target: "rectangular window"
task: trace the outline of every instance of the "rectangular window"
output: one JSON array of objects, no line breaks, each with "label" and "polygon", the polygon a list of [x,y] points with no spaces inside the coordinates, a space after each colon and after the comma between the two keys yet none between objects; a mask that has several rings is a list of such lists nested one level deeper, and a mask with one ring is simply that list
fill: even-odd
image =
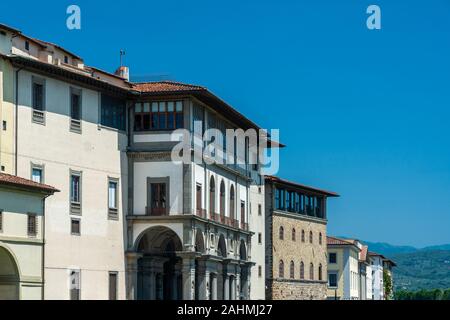
[{"label": "rectangular window", "polygon": [[183,101],[159,101],[161,102],[141,103],[136,103],[134,110],[134,130],[137,131],[162,130],[171,130],[181,128],[183,128]]},{"label": "rectangular window", "polygon": [[328,286],[331,288],[337,288],[337,274],[335,273],[329,273],[328,276]]},{"label": "rectangular window", "polygon": [[112,216],[116,217],[118,213],[118,181],[115,179],[109,179],[108,184],[108,212],[110,216]]},{"label": "rectangular window", "polygon": [[71,172],[70,181],[70,191],[71,213],[73,214],[81,214],[81,173],[79,172]]},{"label": "rectangular window", "polygon": [[6,131],[7,129],[7,121],[3,121],[2,124],[3,131]]},{"label": "rectangular window", "polygon": [[45,113],[44,115],[45,107],[45,80],[33,77],[32,80],[32,121],[41,124],[45,124]]},{"label": "rectangular window", "polygon": [[3,232],[3,210],[0,210],[0,232]]},{"label": "rectangular window", "polygon": [[35,214],[28,214],[27,229],[28,235],[33,237],[37,235],[37,218]]},{"label": "rectangular window", "polygon": [[258,233],[258,244],[262,244],[262,233]]},{"label": "rectangular window", "polygon": [[329,253],[329,262],[330,264],[334,264],[337,263],[337,254],[335,253]]},{"label": "rectangular window", "polygon": [[31,179],[33,181],[39,183],[43,183],[43,168],[39,166],[32,166]]},{"label": "rectangular window", "polygon": [[117,300],[117,286],[118,276],[117,272],[110,272],[109,275],[109,300]]},{"label": "rectangular window", "polygon": [[151,183],[150,188],[151,207],[151,211],[150,214],[153,215],[159,216],[160,215],[165,215],[166,213],[166,205],[167,207],[166,198],[166,184],[164,183]]},{"label": "rectangular window", "polygon": [[70,93],[70,112],[71,116],[70,123],[70,130],[79,133],[81,132],[81,125],[82,105],[81,90],[73,88],[71,88]]},{"label": "rectangular window", "polygon": [[125,131],[126,127],[126,105],[125,100],[103,94],[101,96],[101,125],[108,127],[113,128],[120,130]]},{"label": "rectangular window", "polygon": [[71,234],[74,235],[78,235],[78,237],[81,233],[80,232],[80,221],[81,220],[72,218],[71,221]]},{"label": "rectangular window", "polygon": [[261,278],[262,276],[262,266],[258,266],[258,277]]},{"label": "rectangular window", "polygon": [[240,216],[241,222],[241,228],[245,230],[247,229],[247,226],[245,216],[245,202],[243,201],[241,201],[241,218]]},{"label": "rectangular window", "polygon": [[30,48],[29,41],[25,41],[25,50],[29,51]]},{"label": "rectangular window", "polygon": [[258,204],[258,215],[261,216],[262,216],[262,205],[260,204]]},{"label": "rectangular window", "polygon": [[70,289],[69,287],[70,293],[70,300],[80,300],[80,293],[81,295],[80,286],[80,271],[78,270],[71,270],[70,273]]}]

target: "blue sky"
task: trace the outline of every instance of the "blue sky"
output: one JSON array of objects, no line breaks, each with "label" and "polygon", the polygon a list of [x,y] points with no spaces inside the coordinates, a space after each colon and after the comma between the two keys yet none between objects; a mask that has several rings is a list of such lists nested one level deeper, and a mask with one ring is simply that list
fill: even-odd
[{"label": "blue sky", "polygon": [[[329,233],[356,237],[367,240],[422,246],[450,242],[450,2],[446,0],[415,1],[353,0],[264,1],[206,0],[180,1],[61,1],[9,1],[7,10],[0,11],[0,21],[22,30],[26,34],[59,44],[81,55],[87,64],[111,71],[119,65],[119,49],[126,48],[125,64],[129,66],[132,75],[143,77],[166,75],[173,80],[204,85],[263,127],[281,129],[281,140],[288,146],[282,153],[280,176],[340,193],[343,197],[329,200]],[[70,31],[65,27],[66,9],[71,3],[81,6],[82,26],[81,31]],[[366,28],[366,8],[371,4],[380,5],[382,14],[382,30],[372,32]]]}]

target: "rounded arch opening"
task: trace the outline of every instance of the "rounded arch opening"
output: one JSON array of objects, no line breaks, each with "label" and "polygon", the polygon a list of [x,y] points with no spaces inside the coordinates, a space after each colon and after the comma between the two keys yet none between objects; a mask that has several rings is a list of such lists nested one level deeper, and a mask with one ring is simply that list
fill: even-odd
[{"label": "rounded arch opening", "polygon": [[246,246],[244,240],[241,240],[239,250],[239,255],[241,260],[246,261],[247,259],[247,251]]},{"label": "rounded arch opening", "polygon": [[0,246],[0,300],[19,300],[19,291],[20,273],[18,265],[14,256],[6,247]]},{"label": "rounded arch opening", "polygon": [[224,235],[220,235],[218,244],[217,251],[218,256],[225,257],[227,257],[227,252],[226,243]]}]

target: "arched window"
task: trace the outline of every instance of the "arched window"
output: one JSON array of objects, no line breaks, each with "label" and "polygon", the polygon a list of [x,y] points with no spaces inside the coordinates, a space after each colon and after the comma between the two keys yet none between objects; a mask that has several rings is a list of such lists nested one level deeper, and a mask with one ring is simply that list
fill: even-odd
[{"label": "arched window", "polygon": [[215,211],[215,181],[213,176],[211,176],[210,181],[210,190],[209,205],[210,203],[209,210],[210,216],[213,220],[214,219]]},{"label": "arched window", "polygon": [[300,279],[302,279],[303,281],[304,277],[304,265],[303,261],[301,261],[300,266]]},{"label": "arched window", "polygon": [[322,233],[319,233],[319,245],[322,245]]},{"label": "arched window", "polygon": [[294,227],[292,230],[292,241],[296,241],[296,231]]},{"label": "arched window", "polygon": [[284,229],[281,225],[279,229],[279,238],[280,240],[284,240]]},{"label": "arched window", "polygon": [[314,266],[312,262],[310,265],[310,280],[314,280]]},{"label": "arched window", "polygon": [[313,233],[314,232],[310,231],[309,236],[309,241],[312,245],[313,241]]},{"label": "arched window", "polygon": [[224,222],[225,220],[225,185],[223,180],[222,179],[220,186],[220,214],[221,222]]},{"label": "arched window", "polygon": [[279,265],[279,278],[284,278],[284,264],[283,260],[280,260]]},{"label": "arched window", "polygon": [[295,265],[293,261],[291,261],[290,264],[290,278],[293,279],[295,278]]},{"label": "arched window", "polygon": [[301,240],[304,244],[305,240],[305,232],[303,229],[301,232]]},{"label": "arched window", "polygon": [[230,214],[229,214],[232,221],[235,219],[235,196],[234,187],[235,186],[231,185],[230,192],[230,202],[229,206],[230,210]]},{"label": "arched window", "polygon": [[318,280],[321,281],[322,281],[322,264],[319,265],[318,274]]}]

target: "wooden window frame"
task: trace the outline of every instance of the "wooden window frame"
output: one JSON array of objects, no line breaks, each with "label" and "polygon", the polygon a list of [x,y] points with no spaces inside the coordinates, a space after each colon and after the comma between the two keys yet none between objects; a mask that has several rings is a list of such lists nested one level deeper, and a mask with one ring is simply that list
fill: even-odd
[{"label": "wooden window frame", "polygon": [[[178,129],[184,128],[184,110],[185,108],[183,100],[169,100],[167,101],[151,101],[139,102],[135,104],[133,109],[134,117],[134,132],[159,131],[170,131]],[[173,116],[173,127],[171,128],[168,127],[169,123],[169,116]],[[149,120],[148,128],[146,128],[144,121],[144,116],[148,116]],[[165,127],[160,126],[160,120],[159,122],[161,116],[164,116]],[[169,103],[173,103],[174,107],[173,111],[168,111],[168,107]],[[144,113],[144,105],[148,103],[149,105],[149,111]],[[152,104],[157,104],[158,111],[152,111]],[[177,111],[177,103],[181,103],[181,111]],[[165,111],[160,111],[160,104],[163,104]],[[153,126],[154,120],[156,118],[156,126]],[[136,111],[139,104],[140,106],[140,111]],[[177,120],[179,115],[181,115],[180,120]],[[141,123],[138,128],[137,123]]]},{"label": "wooden window frame", "polygon": [[28,213],[27,216],[27,235],[30,237],[36,237],[38,234],[38,221],[37,214],[33,213]]},{"label": "wooden window frame", "polygon": [[[170,214],[170,177],[162,177],[158,178],[148,177],[147,180],[147,200],[146,215],[153,216],[166,216]],[[165,207],[162,206],[157,207],[153,207],[153,203],[154,199],[152,197],[152,187],[154,184],[159,186],[164,185],[165,191]],[[156,199],[160,205],[163,203],[161,199]]]}]

